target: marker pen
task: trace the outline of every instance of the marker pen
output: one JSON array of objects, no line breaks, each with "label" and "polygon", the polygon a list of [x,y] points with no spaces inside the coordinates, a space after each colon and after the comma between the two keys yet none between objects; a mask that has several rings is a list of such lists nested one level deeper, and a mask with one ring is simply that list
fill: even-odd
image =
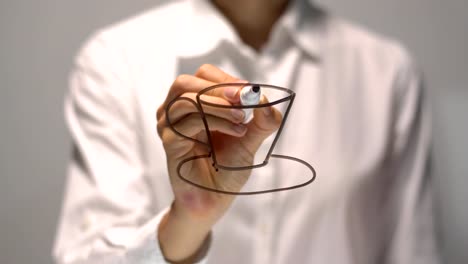
[{"label": "marker pen", "polygon": [[[240,99],[241,105],[246,106],[251,106],[259,104],[261,96],[261,91],[260,86],[255,84],[255,85],[243,87],[241,90],[240,95]],[[243,123],[245,124],[249,122],[253,117],[253,109],[251,108],[244,108],[246,109],[242,109],[244,113],[245,114]]]}]

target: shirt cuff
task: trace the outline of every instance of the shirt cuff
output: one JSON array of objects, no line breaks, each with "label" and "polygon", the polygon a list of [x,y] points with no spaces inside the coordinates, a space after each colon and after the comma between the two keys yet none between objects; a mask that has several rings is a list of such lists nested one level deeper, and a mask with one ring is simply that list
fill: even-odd
[{"label": "shirt cuff", "polygon": [[[168,207],[160,212],[157,216],[152,219],[142,227],[138,230],[134,240],[129,246],[127,251],[125,255],[125,259],[124,263],[153,264],[169,264],[163,255],[158,239],[158,227],[162,219],[166,214],[169,211],[170,207]],[[202,264],[206,264],[206,254],[202,254],[196,263]],[[211,232],[210,237],[208,240],[211,240]]]}]

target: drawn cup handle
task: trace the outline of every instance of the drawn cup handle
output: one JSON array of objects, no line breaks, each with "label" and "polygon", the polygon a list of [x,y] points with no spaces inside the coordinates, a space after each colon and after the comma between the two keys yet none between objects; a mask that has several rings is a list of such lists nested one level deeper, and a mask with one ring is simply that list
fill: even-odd
[{"label": "drawn cup handle", "polygon": [[185,97],[178,97],[170,101],[166,107],[166,121],[170,129],[176,134],[184,138],[209,147],[211,149],[210,145],[207,143],[201,141],[194,138],[192,138],[181,133],[174,128],[173,124],[170,119],[169,114],[169,112],[172,107],[176,102],[184,100],[189,102],[193,104],[196,108],[200,115],[204,123],[206,131],[206,133],[209,133],[203,111],[202,110],[198,104],[193,100],[189,98]]}]

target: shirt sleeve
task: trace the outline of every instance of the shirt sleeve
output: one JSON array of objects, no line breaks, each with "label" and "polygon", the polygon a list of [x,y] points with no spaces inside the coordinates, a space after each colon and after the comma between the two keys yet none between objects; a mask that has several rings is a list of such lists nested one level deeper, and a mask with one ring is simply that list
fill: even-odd
[{"label": "shirt sleeve", "polygon": [[390,168],[389,182],[390,196],[387,209],[388,214],[387,225],[389,229],[389,246],[385,255],[384,263],[393,264],[402,263],[423,264],[431,264],[440,263],[439,254],[434,223],[433,208],[432,185],[430,170],[431,122],[428,102],[420,73],[414,65],[410,57],[406,55],[395,82],[397,98],[392,133],[393,140],[388,164]]},{"label": "shirt sleeve", "polygon": [[[130,71],[125,60],[125,53],[112,46],[100,34],[88,42],[77,57],[75,68],[70,79],[70,88],[65,103],[65,113],[73,144],[73,152],[68,168],[67,187],[54,249],[54,256],[57,263],[130,263],[134,264],[153,263],[166,263],[157,240],[158,224],[168,209],[158,212],[155,208],[149,185],[146,178],[140,140],[138,136],[138,117]],[[165,158],[161,157],[161,162],[165,164]]]}]

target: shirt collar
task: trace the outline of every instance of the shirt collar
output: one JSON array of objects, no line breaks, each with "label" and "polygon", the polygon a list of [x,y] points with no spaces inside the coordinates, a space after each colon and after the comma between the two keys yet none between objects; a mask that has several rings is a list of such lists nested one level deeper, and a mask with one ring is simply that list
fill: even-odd
[{"label": "shirt collar", "polygon": [[324,35],[326,17],[326,13],[315,5],[314,0],[292,0],[291,6],[280,20],[278,25],[285,28],[295,43],[297,45],[310,56],[314,58],[320,58],[324,41],[325,33]]},{"label": "shirt collar", "polygon": [[[179,40],[177,45],[179,53],[181,57],[196,57],[201,56],[215,50],[219,46],[224,43],[237,44],[242,43],[231,24],[209,0],[189,0],[190,6],[188,12],[192,15],[193,19],[188,21],[183,34],[179,35],[183,38]],[[284,15],[280,19],[273,30],[279,30],[284,29],[290,36],[293,41],[310,56],[316,58],[320,57],[323,38],[323,33],[325,17],[325,12],[317,8],[312,0],[293,0]]]}]

